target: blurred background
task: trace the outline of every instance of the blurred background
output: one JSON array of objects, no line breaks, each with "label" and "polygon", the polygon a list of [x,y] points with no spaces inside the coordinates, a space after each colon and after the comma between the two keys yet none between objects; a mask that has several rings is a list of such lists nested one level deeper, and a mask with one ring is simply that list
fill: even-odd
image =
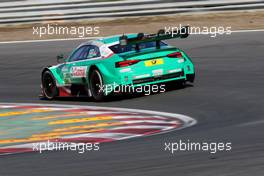
[{"label": "blurred background", "polygon": [[[264,12],[263,14],[264,0],[171,0],[82,0],[13,0],[9,1],[5,0],[0,0],[0,40],[5,41],[14,40],[39,39],[39,36],[32,36],[32,26],[39,26],[47,24],[58,24],[66,26],[72,25],[81,26],[79,25],[100,26],[100,36],[132,32],[153,32],[160,28],[164,28],[164,26],[176,26],[180,24],[186,25],[205,26],[231,26],[233,30],[242,29],[256,29],[263,28]],[[54,38],[79,37],[77,36],[58,36],[47,36],[44,38]]]}]

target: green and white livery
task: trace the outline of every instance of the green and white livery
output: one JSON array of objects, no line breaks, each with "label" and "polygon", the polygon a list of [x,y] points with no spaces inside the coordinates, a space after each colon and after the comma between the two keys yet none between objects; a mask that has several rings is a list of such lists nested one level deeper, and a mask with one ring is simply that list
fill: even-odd
[{"label": "green and white livery", "polygon": [[[75,48],[68,58],[63,58],[63,55],[57,57],[59,64],[57,65],[44,68],[41,74],[42,82],[42,95],[48,99],[53,99],[62,96],[88,96],[92,97],[96,100],[103,100],[104,97],[111,93],[111,91],[103,91],[104,85],[126,86],[128,85],[133,87],[157,84],[178,80],[184,84],[186,81],[193,82],[195,77],[195,72],[193,63],[186,53],[178,48],[166,44],[164,40],[176,38],[184,38],[188,37],[188,33],[181,31],[187,31],[188,26],[172,33],[166,33],[162,29],[156,34],[143,34],[143,33],[113,36],[94,40],[86,42]],[[114,90],[114,86],[111,90]]]}]

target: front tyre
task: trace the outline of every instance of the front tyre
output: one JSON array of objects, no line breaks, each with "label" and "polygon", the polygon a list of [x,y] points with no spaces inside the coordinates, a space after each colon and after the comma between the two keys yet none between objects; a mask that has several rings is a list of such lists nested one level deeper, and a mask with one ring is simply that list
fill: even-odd
[{"label": "front tyre", "polygon": [[55,98],[58,94],[58,89],[56,85],[56,82],[51,72],[49,71],[45,71],[42,76],[42,86],[44,99],[45,98],[49,100],[51,100]]},{"label": "front tyre", "polygon": [[101,101],[105,98],[104,91],[102,88],[103,88],[103,81],[102,77],[100,73],[97,69],[93,69],[95,70],[92,70],[89,78],[90,82],[90,88],[92,97],[97,101]]}]

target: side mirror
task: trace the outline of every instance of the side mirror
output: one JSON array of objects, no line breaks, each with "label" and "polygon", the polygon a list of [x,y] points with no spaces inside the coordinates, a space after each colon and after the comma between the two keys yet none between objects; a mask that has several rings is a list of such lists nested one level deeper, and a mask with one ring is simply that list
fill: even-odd
[{"label": "side mirror", "polygon": [[61,54],[57,56],[57,62],[60,63],[64,63],[65,61],[64,55],[62,54]]}]

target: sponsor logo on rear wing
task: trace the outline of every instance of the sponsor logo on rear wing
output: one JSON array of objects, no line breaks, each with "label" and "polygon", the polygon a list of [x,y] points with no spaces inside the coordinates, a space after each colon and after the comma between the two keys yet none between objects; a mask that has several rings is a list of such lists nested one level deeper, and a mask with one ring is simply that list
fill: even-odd
[{"label": "sponsor logo on rear wing", "polygon": [[180,30],[178,29],[174,31],[168,30],[170,31],[166,31],[163,29],[159,30],[158,33],[154,34],[150,34],[138,33],[136,37],[134,38],[129,38],[125,35],[121,36],[119,39],[120,44],[121,46],[125,46],[129,44],[138,44],[143,43],[156,41],[157,43],[157,47],[160,47],[160,41],[162,40],[166,40],[176,38],[187,38],[189,35],[189,26],[183,26]]}]

